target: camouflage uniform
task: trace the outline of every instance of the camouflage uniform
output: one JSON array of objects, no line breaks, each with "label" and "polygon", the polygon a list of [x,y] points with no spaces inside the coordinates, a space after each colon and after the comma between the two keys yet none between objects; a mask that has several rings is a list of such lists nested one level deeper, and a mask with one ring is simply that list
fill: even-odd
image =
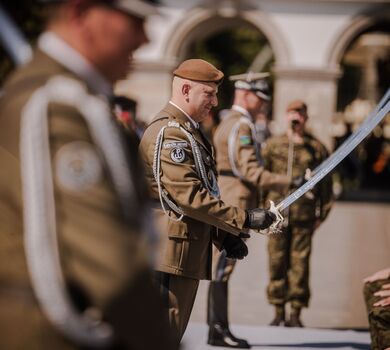
[{"label": "camouflage uniform", "polygon": [[370,283],[366,283],[364,286],[364,294],[367,310],[370,329],[371,341],[371,350],[381,350],[386,349],[390,347],[390,307],[374,307],[373,305],[383,297],[375,296],[374,297],[374,293],[380,290],[384,284],[390,283],[390,278],[386,279],[377,281]]},{"label": "camouflage uniform", "polygon": [[[270,237],[268,243],[270,274],[270,282],[267,289],[267,294],[269,302],[274,305],[283,305],[290,300],[292,306],[299,309],[308,306],[310,296],[309,281],[309,261],[311,250],[311,243],[315,225],[318,219],[322,221],[326,218],[330,210],[332,202],[332,189],[331,176],[327,178],[292,205],[284,215],[288,224],[283,230],[283,234]],[[325,147],[311,135],[305,132],[302,144],[295,144],[285,135],[270,138],[262,151],[266,169],[274,173],[288,174],[289,154],[291,155],[291,177],[303,176],[307,167],[312,170],[322,162],[328,155]],[[263,195],[266,200],[272,200],[277,203],[282,199],[280,194],[274,191],[269,191]]]}]

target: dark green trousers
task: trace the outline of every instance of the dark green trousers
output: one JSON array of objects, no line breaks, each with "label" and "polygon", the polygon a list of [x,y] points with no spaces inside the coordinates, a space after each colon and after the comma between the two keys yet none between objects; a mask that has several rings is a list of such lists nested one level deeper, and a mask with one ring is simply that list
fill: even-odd
[{"label": "dark green trousers", "polygon": [[292,306],[298,308],[307,307],[310,299],[309,276],[309,267],[312,243],[313,229],[313,224],[308,225],[291,225],[283,229],[283,233],[279,235],[271,236],[268,241],[269,267],[270,282],[267,288],[267,295],[269,303],[275,305],[282,305],[290,301]]}]

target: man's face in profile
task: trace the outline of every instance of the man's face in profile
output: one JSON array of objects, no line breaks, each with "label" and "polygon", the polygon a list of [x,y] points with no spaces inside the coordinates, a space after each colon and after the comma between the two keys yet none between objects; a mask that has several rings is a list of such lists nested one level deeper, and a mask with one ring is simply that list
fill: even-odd
[{"label": "man's face in profile", "polygon": [[192,111],[191,115],[195,121],[200,122],[208,116],[212,108],[218,105],[218,99],[217,97],[218,87],[216,83],[205,83],[193,82],[190,89],[189,94],[189,99]]},{"label": "man's face in profile", "polygon": [[113,82],[126,77],[126,74],[129,72],[132,59],[133,52],[148,41],[144,28],[144,20],[131,15],[111,7],[100,4],[98,5],[93,5],[86,11],[84,21],[85,32],[90,43],[91,52],[90,54],[94,61],[93,63],[106,78]]}]

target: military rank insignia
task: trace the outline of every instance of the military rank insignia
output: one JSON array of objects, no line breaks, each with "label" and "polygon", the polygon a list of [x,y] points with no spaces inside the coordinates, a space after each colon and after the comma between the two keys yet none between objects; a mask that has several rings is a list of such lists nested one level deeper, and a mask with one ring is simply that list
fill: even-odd
[{"label": "military rank insignia", "polygon": [[172,160],[177,163],[182,163],[185,159],[185,153],[184,149],[180,147],[176,147],[171,150],[170,155]]},{"label": "military rank insignia", "polygon": [[239,141],[241,145],[250,145],[252,144],[252,140],[251,136],[247,135],[244,135],[239,137]]}]

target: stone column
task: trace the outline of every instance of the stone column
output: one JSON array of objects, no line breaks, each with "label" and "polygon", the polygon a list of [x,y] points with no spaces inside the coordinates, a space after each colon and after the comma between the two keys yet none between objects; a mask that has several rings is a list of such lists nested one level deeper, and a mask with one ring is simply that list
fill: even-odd
[{"label": "stone column", "polygon": [[286,107],[291,100],[300,99],[304,101],[308,106],[309,121],[307,125],[309,130],[325,144],[330,149],[332,149],[332,140],[330,130],[333,116],[335,112],[337,99],[337,82],[341,72],[337,69],[304,69],[297,67],[275,67],[274,70],[275,77],[273,118],[275,126],[275,133],[279,134],[285,131],[287,126],[285,118],[285,113]]},{"label": "stone column", "polygon": [[163,108],[170,98],[172,79],[172,72],[177,62],[159,61],[161,62],[135,62],[133,69],[127,79],[122,81],[118,82],[115,88],[115,94],[120,95],[124,95],[137,101],[137,117],[141,120],[148,122]]}]

